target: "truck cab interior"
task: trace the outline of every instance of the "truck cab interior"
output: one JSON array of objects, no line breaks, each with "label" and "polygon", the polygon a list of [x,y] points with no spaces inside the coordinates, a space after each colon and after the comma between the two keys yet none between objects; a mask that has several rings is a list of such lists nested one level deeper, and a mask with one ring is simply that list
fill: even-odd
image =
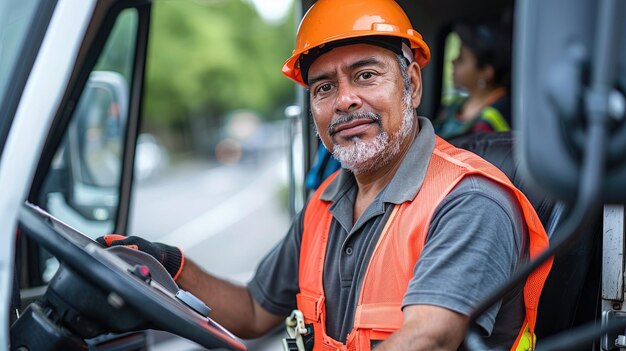
[{"label": "truck cab interior", "polygon": [[[11,245],[0,245],[0,296],[3,302],[0,341],[12,350],[156,350],[167,340],[180,337],[196,343],[175,349],[277,349],[277,344],[243,342],[210,318],[210,308],[177,287],[163,268],[152,257],[129,249],[106,250],[80,233],[90,229],[121,233],[127,232],[132,196],[135,151],[141,122],[152,0],[60,0],[39,2],[20,8],[24,26],[30,26],[23,38],[16,37],[14,46],[21,48],[20,60],[9,61],[11,89],[0,89],[0,125],[0,185],[3,189],[1,230]],[[624,211],[619,205],[616,234],[622,247],[606,246],[607,210],[602,204],[623,204],[626,195],[624,156],[626,152],[623,123],[626,80],[626,5],[618,0],[517,0],[398,0],[431,49],[432,59],[423,71],[423,97],[417,113],[433,119],[439,112],[442,96],[449,87],[450,46],[453,26],[461,21],[504,21],[514,28],[513,132],[472,135],[454,140],[452,144],[473,151],[501,169],[530,200],[554,243],[566,240],[576,216],[589,219],[576,226],[577,236],[558,252],[540,301],[537,340],[555,340],[549,347],[571,350],[611,350],[620,348],[614,341],[624,334],[613,326],[608,333],[591,335],[574,345],[564,343],[580,325],[587,332],[593,325],[625,321],[623,277],[610,282],[618,288],[611,288],[602,279],[603,270],[624,277]],[[311,168],[319,144],[310,120],[307,91],[295,86],[297,97],[290,118],[302,132],[300,152],[303,173],[293,169],[301,163],[291,163],[291,209],[298,210],[308,195],[302,175]],[[592,140],[590,114],[602,121],[601,114],[616,116],[604,125],[607,132]],[[113,53],[123,68],[119,74],[104,74],[108,67],[103,57]],[[560,55],[565,61],[550,82],[540,79]],[[314,0],[295,0],[298,21]],[[61,216],[66,212],[79,213],[86,221],[70,222]],[[604,145],[593,158],[585,143]],[[52,267],[46,262],[55,255],[61,266]],[[151,337],[146,330],[160,330],[169,333]],[[583,23],[594,30],[585,33],[574,23]],[[592,103],[611,95],[612,103]],[[587,198],[583,189],[588,184],[594,190]],[[601,80],[599,65],[611,79]],[[576,89],[571,95],[566,88],[551,91],[555,86]],[[582,201],[590,202],[583,212],[579,208]],[[571,57],[561,52],[573,46]],[[587,170],[594,167],[602,170],[599,175]],[[602,82],[605,90],[593,90]],[[28,146],[15,140],[31,140]],[[608,44],[596,38],[609,37]],[[536,39],[543,32],[546,39]]]}]

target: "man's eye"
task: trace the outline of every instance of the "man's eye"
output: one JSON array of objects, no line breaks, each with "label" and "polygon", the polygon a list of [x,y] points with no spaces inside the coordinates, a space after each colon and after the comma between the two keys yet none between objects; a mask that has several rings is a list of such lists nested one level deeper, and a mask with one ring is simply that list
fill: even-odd
[{"label": "man's eye", "polygon": [[368,80],[372,78],[373,78],[374,74],[371,72],[364,72],[360,74],[360,78],[364,80]]},{"label": "man's eye", "polygon": [[330,91],[332,89],[332,85],[329,83],[327,83],[320,85],[317,90],[319,92],[317,93],[322,93]]}]

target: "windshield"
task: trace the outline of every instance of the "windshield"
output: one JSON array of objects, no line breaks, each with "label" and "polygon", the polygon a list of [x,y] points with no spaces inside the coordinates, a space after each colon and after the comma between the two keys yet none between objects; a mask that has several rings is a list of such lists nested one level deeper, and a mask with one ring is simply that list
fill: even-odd
[{"label": "windshield", "polygon": [[19,98],[35,56],[38,50],[43,34],[51,15],[51,10],[54,6],[55,1],[29,0],[2,0],[0,4],[0,151],[2,148]]},{"label": "windshield", "polygon": [[14,70],[20,56],[19,52],[27,36],[36,12],[38,1],[10,0],[0,1],[0,92],[3,97],[9,84],[11,74]]}]

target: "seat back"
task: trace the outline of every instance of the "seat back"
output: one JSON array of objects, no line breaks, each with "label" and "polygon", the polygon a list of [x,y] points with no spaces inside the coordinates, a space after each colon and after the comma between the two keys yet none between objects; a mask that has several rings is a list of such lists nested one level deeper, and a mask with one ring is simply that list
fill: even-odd
[{"label": "seat back", "polygon": [[[536,333],[539,339],[547,337],[595,319],[598,308],[601,265],[602,224],[599,220],[567,250],[555,257],[552,269],[546,281],[540,301]],[[556,229],[566,216],[568,206],[549,197],[546,192],[536,188],[523,175],[519,168],[519,162],[515,159],[514,144],[514,134],[510,132],[501,132],[497,133],[479,133],[451,140],[453,145],[473,152],[482,157],[503,171],[517,188],[523,192],[532,204],[552,241],[555,235],[559,235]]]}]

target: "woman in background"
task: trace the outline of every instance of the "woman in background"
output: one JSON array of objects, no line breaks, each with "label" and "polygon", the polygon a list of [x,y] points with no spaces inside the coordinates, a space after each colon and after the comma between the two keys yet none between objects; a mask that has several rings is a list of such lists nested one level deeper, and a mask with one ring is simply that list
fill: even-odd
[{"label": "woman in background", "polygon": [[467,93],[456,95],[444,101],[442,112],[434,122],[435,130],[438,135],[445,139],[450,139],[471,133],[480,132],[506,131],[511,129],[510,71],[511,51],[511,35],[506,26],[497,24],[486,24],[472,25],[462,24],[453,28],[461,40],[461,48],[458,56],[453,62],[453,80],[456,87]]}]

